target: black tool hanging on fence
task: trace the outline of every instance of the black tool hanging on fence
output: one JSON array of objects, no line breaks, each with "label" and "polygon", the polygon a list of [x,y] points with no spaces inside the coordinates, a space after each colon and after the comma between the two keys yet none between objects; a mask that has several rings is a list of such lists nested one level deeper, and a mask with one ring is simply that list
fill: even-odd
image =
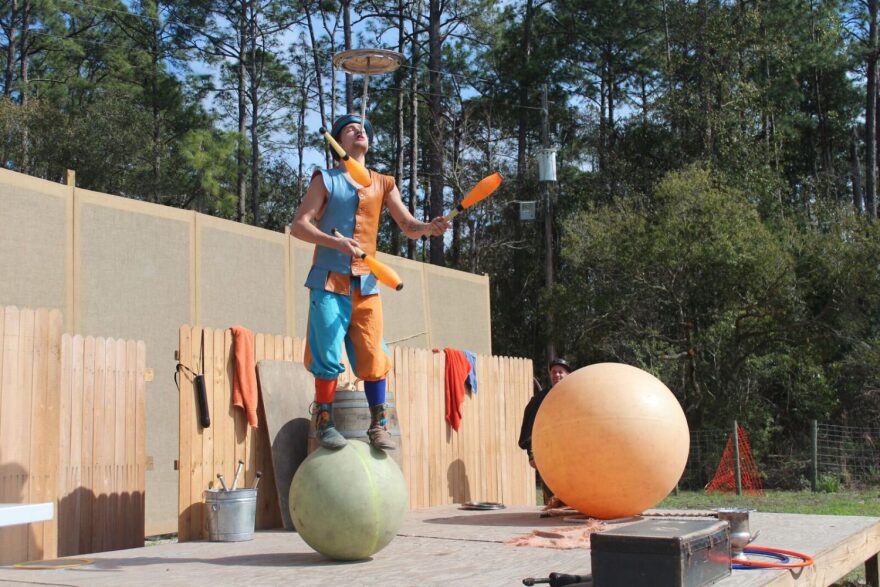
[{"label": "black tool hanging on fence", "polygon": [[205,361],[204,356],[204,329],[201,333],[200,352],[200,364],[198,373],[182,363],[178,363],[175,375],[175,382],[180,390],[180,388],[177,377],[181,369],[188,371],[192,376],[196,402],[199,414],[199,421],[202,427],[206,428],[210,427],[210,415],[207,400],[207,395],[204,374],[203,375]]}]

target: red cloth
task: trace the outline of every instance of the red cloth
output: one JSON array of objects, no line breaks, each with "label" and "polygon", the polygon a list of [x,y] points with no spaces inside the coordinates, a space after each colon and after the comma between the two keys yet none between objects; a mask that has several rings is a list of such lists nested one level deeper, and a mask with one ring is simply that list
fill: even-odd
[{"label": "red cloth", "polygon": [[471,369],[469,361],[463,351],[447,348],[444,349],[446,361],[445,377],[446,420],[453,429],[458,431],[462,420],[461,405],[465,396],[465,382]]},{"label": "red cloth", "polygon": [[232,397],[233,405],[244,409],[250,426],[257,427],[258,423],[257,410],[259,398],[255,366],[254,333],[240,325],[231,327],[233,339],[233,351],[234,371]]}]

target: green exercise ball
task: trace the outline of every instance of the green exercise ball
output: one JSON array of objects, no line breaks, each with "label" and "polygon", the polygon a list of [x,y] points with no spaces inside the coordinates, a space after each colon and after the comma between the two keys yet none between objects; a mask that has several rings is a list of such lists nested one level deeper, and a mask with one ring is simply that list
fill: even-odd
[{"label": "green exercise ball", "polygon": [[382,451],[363,442],[350,440],[346,446],[337,450],[318,448],[301,463],[292,480],[289,496],[291,518],[297,531],[306,543],[319,553],[336,560],[360,560],[370,557],[390,543],[403,521],[408,505],[407,484],[397,463]]}]

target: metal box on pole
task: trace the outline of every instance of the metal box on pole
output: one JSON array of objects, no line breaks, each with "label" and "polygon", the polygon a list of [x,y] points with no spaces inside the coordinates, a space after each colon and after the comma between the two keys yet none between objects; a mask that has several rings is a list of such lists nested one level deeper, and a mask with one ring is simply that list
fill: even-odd
[{"label": "metal box on pole", "polygon": [[538,152],[539,181],[546,182],[557,182],[556,169],[556,149],[552,148],[541,148]]}]

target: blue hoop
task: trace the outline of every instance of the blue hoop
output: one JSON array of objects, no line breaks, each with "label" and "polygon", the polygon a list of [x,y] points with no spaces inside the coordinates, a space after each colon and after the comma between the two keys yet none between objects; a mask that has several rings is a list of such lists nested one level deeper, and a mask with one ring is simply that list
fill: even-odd
[{"label": "blue hoop", "polygon": [[[775,559],[782,564],[790,562],[791,559],[787,556],[782,554],[758,548],[747,547],[742,551],[747,554],[753,554]],[[733,563],[731,568],[735,570],[746,570],[761,569],[765,567],[758,567]]]}]

